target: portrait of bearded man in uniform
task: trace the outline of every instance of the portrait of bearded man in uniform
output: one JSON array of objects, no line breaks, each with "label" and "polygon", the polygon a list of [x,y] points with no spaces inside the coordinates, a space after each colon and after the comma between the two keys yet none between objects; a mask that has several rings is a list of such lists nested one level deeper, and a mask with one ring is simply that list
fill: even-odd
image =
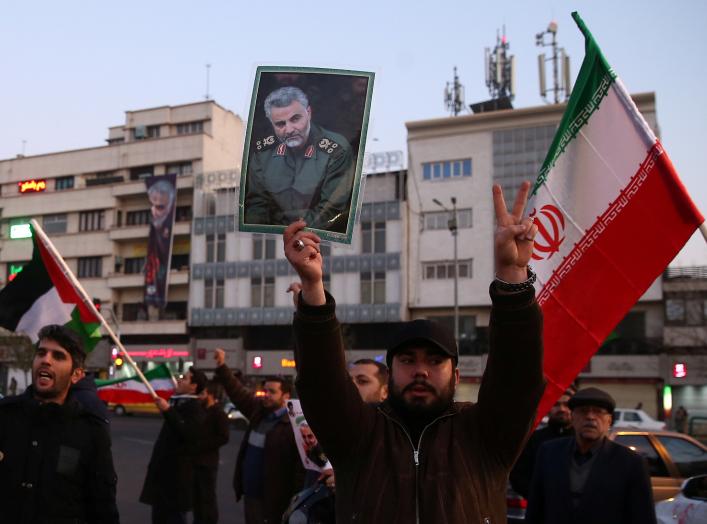
[{"label": "portrait of bearded man in uniform", "polygon": [[[356,185],[356,172],[364,105],[367,98],[368,78],[349,80],[348,89],[353,93],[362,80],[363,92],[355,111],[358,115],[358,124],[353,124],[349,115],[340,114],[338,118],[332,116],[332,110],[341,111],[346,109],[335,93],[311,80],[315,75],[284,74],[270,78],[254,111],[257,125],[253,125],[245,170],[245,195],[242,201],[242,225],[286,226],[302,217],[309,228],[340,234],[346,234],[352,215],[352,199]],[[322,119],[330,124],[341,121],[342,130],[332,131],[320,123]],[[310,94],[317,101],[313,104],[310,100]]]}]

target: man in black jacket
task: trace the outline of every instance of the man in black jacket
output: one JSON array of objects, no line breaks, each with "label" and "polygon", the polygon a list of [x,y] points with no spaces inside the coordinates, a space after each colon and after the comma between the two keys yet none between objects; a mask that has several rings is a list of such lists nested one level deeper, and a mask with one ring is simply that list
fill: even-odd
[{"label": "man in black jacket", "polygon": [[571,414],[568,403],[576,390],[571,386],[555,403],[550,409],[547,426],[537,430],[532,434],[510,474],[510,481],[513,489],[527,499],[538,450],[543,443],[554,439],[574,435],[571,420]]},{"label": "man in black jacket", "polygon": [[590,387],[579,391],[569,402],[575,436],[547,441],[539,450],[530,489],[526,521],[533,524],[656,524],[656,519],[649,475],[643,459],[638,453],[607,438],[615,405],[614,399],[607,393],[597,388]]},{"label": "man in black jacket", "polygon": [[237,501],[244,499],[245,524],[279,524],[292,496],[301,489],[304,479],[304,471],[287,411],[286,401],[290,398],[291,385],[280,377],[271,377],[265,380],[264,386],[265,394],[258,398],[253,391],[245,387],[234,375],[225,363],[225,351],[216,348],[214,357],[217,366],[214,376],[224,387],[227,395],[234,404],[249,420],[249,426],[244,436],[238,453],[233,483]]},{"label": "man in black jacket", "polygon": [[48,522],[106,524],[119,523],[119,517],[115,499],[117,478],[113,466],[110,437],[107,424],[77,403],[67,399],[69,388],[83,376],[82,368],[85,355],[80,339],[70,330],[60,325],[49,325],[39,330],[32,370],[32,385],[22,395],[0,399],[0,521],[15,524],[31,524]]},{"label": "man in black jacket", "polygon": [[203,372],[191,367],[187,373],[178,379],[176,390],[169,403],[160,397],[154,401],[164,417],[164,422],[154,446],[143,488],[140,498],[141,502],[152,506],[152,524],[186,524],[186,513],[192,509],[193,501],[193,466],[200,429],[205,417],[205,411],[197,395],[204,389],[207,379]]},{"label": "man in black jacket", "polygon": [[229,441],[230,431],[228,418],[220,401],[223,396],[223,387],[215,381],[209,381],[202,395],[202,401],[206,410],[206,414],[197,444],[194,469],[194,524],[216,524],[219,518],[216,488],[219,460],[219,449]]}]

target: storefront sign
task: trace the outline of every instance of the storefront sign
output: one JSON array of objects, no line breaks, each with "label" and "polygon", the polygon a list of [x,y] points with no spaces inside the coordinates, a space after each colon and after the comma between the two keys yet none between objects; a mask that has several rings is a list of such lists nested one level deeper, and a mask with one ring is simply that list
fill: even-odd
[{"label": "storefront sign", "polygon": [[159,358],[163,358],[168,359],[190,357],[190,352],[187,350],[177,350],[173,348],[156,348],[156,349],[128,351],[128,354],[132,357],[143,357],[148,359]]},{"label": "storefront sign", "polygon": [[42,179],[30,179],[32,180],[22,181],[18,183],[19,191],[21,193],[32,193],[41,192],[46,190],[46,180]]}]

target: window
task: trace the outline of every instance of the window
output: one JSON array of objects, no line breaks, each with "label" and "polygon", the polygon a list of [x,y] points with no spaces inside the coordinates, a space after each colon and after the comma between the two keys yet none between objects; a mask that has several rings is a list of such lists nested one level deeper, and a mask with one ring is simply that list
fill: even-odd
[{"label": "window", "polygon": [[665,463],[660,457],[646,436],[640,435],[617,435],[615,439],[616,442],[625,446],[636,452],[644,458],[648,464],[650,477],[665,477],[669,476]]},{"label": "window", "polygon": [[145,305],[142,303],[123,303],[122,306],[122,321],[143,321],[148,319],[147,312]]},{"label": "window", "polygon": [[46,233],[67,233],[67,214],[63,213],[61,214],[57,214],[45,215],[43,218],[43,227]]},{"label": "window", "polygon": [[623,421],[628,422],[638,422],[640,423],[642,421],[640,417],[637,413],[633,412],[623,412]]},{"label": "window", "polygon": [[140,180],[149,177],[153,176],[154,172],[154,166],[139,166],[141,167],[130,168],[130,180]]},{"label": "window", "polygon": [[670,455],[681,476],[686,478],[704,473],[707,468],[707,453],[693,444],[683,438],[664,436],[656,436],[666,449]]},{"label": "window", "polygon": [[210,279],[205,279],[204,290],[204,308],[224,308],[224,280],[212,278]]},{"label": "window", "polygon": [[[449,221],[451,218],[451,212],[443,211],[436,211],[432,212],[424,212],[424,228],[427,230],[445,230],[449,229]],[[457,227],[460,229],[472,228],[472,209],[457,209]]]},{"label": "window", "polygon": [[125,259],[124,264],[124,274],[138,274],[142,273],[146,261],[146,257],[131,257]]},{"label": "window", "polygon": [[147,137],[150,138],[159,138],[160,136],[160,126],[158,125],[153,125],[151,126],[147,126],[146,131]]},{"label": "window", "polygon": [[535,180],[541,168],[555,134],[556,124],[549,125],[499,130],[493,132],[492,144],[493,152],[493,181],[501,185],[507,199],[512,199],[523,180]]},{"label": "window", "polygon": [[151,212],[148,208],[144,210],[130,211],[126,212],[126,225],[129,226],[142,225],[146,225],[150,224],[151,216]]},{"label": "window", "polygon": [[55,190],[58,191],[70,189],[74,188],[74,175],[71,176],[59,177],[55,179]]},{"label": "window", "polygon": [[666,297],[665,306],[666,323],[673,325],[702,326],[707,318],[707,299],[698,293],[691,293],[685,298],[670,298]]},{"label": "window", "polygon": [[95,211],[91,211],[81,212],[79,216],[79,232],[102,230],[103,228],[104,214],[104,210],[99,210]]},{"label": "window", "polygon": [[[437,261],[433,262],[422,262],[422,271],[423,279],[429,280],[434,279],[453,279],[455,275],[454,265],[454,261]],[[458,278],[473,278],[473,259],[467,259],[465,260],[458,260]]]},{"label": "window", "polygon": [[266,259],[275,259],[275,251],[276,239],[269,237],[265,237],[264,235],[254,234],[253,237],[253,260]]},{"label": "window", "polygon": [[274,277],[266,277],[260,276],[251,278],[251,307],[274,307],[274,295],[275,281]]},{"label": "window", "polygon": [[361,291],[361,304],[382,304],[386,302],[385,297],[385,288],[386,284],[385,279],[385,272],[371,272],[362,272],[360,281]]},{"label": "window", "polygon": [[82,257],[78,259],[78,278],[94,278],[102,276],[102,257]]},{"label": "window", "polygon": [[175,210],[175,221],[180,222],[191,221],[192,217],[192,210],[191,206],[177,206]]},{"label": "window", "polygon": [[179,135],[190,134],[203,133],[203,121],[196,121],[194,122],[189,122],[185,123],[177,124],[177,134]]},{"label": "window", "polygon": [[217,234],[206,234],[206,262],[221,262],[225,261],[226,233],[221,233]]},{"label": "window", "polygon": [[166,174],[175,174],[179,176],[192,174],[192,162],[179,162],[181,163],[168,164],[166,168]]},{"label": "window", "polygon": [[462,177],[468,177],[472,175],[472,159],[460,159],[458,160],[453,160],[424,163],[422,164],[423,180],[444,180]]},{"label": "window", "polygon": [[362,253],[384,253],[386,248],[386,222],[361,222],[362,240]]}]

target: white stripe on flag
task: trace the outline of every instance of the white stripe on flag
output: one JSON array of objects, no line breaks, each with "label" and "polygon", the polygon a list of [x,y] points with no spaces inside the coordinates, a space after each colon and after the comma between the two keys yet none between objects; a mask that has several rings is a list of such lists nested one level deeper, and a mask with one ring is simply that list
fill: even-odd
[{"label": "white stripe on flag", "polygon": [[21,318],[15,330],[17,332],[23,332],[29,335],[33,343],[37,341],[37,332],[43,327],[49,324],[56,324],[63,325],[67,323],[71,320],[71,313],[76,306],[72,304],[63,303],[57,291],[56,287],[52,287],[48,292],[38,298],[24,314]]}]

